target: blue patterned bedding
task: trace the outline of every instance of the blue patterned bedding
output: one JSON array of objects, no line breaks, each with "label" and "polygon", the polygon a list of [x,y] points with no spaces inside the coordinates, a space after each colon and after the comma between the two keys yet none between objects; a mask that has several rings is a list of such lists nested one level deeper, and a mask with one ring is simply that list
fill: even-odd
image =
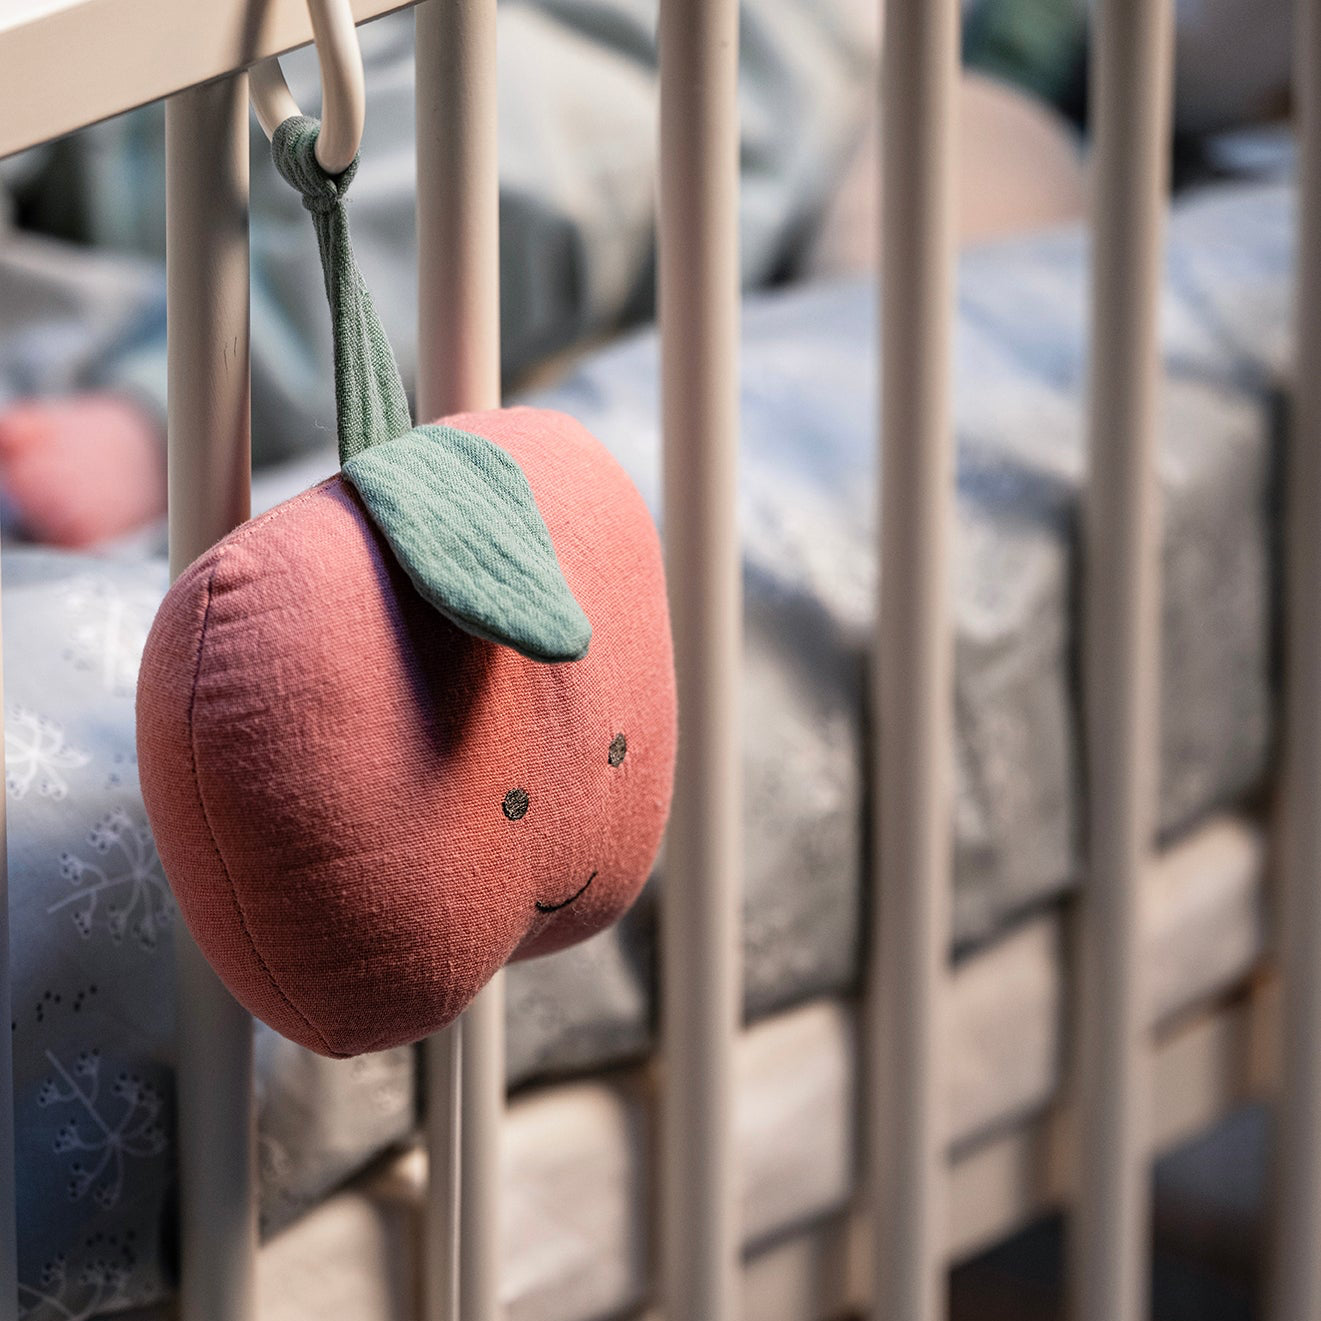
[{"label": "blue patterned bedding", "polygon": [[[173,1189],[173,902],[152,843],[138,789],[133,741],[133,700],[140,650],[166,580],[161,562],[116,563],[54,553],[14,552],[4,558],[5,760],[11,901],[22,1316],[65,1320],[156,1298],[168,1287],[167,1258]],[[406,1050],[339,1063],[313,1056],[260,1029],[258,1063],[264,1217],[269,1228],[284,1222],[411,1127],[414,1110],[412,1053]]]},{"label": "blue patterned bedding", "polygon": [[[6,762],[13,916],[22,1300],[30,1321],[81,1317],[159,1296],[169,1289],[172,1222],[172,905],[144,822],[132,751],[132,688],[142,638],[165,581],[162,564],[14,551],[4,558]],[[753,1016],[856,981],[864,853],[865,650],[873,598],[874,290],[863,282],[789,290],[749,301],[744,316],[742,505],[746,599],[747,1008]],[[974,250],[963,260],[958,327],[959,541],[954,568],[957,642],[956,939],[980,941],[1073,883],[1079,864],[1079,719],[1074,667],[1085,253],[1080,235],[1064,233]],[[1166,505],[1161,824],[1168,835],[1259,785],[1270,753],[1274,480],[1280,378],[1285,366],[1292,195],[1283,187],[1210,191],[1181,205],[1172,226],[1164,334],[1169,368],[1161,462]],[[322,1061],[262,1031],[259,1040],[262,1169],[266,1223],[279,1224],[411,1127],[413,1068],[409,1051],[348,1062]],[[619,929],[578,949],[510,971],[510,1075],[518,1081],[615,1063],[647,1049],[653,1015],[653,891]],[[539,401],[577,414],[618,453],[655,507],[658,493],[654,335],[644,332],[594,355]],[[255,493],[258,507],[322,475],[326,460],[268,476]]]}]

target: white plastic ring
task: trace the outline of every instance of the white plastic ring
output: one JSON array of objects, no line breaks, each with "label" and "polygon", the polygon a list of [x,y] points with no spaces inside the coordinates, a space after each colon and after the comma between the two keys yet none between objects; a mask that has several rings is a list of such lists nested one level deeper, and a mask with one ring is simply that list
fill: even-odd
[{"label": "white plastic ring", "polygon": [[[339,175],[353,162],[361,144],[365,115],[365,81],[362,57],[349,0],[307,0],[319,62],[322,94],[321,131],[315,147],[316,160],[329,175]],[[302,114],[289,89],[276,56],[255,65],[250,71],[249,94],[262,129],[269,138],[284,120]]]}]

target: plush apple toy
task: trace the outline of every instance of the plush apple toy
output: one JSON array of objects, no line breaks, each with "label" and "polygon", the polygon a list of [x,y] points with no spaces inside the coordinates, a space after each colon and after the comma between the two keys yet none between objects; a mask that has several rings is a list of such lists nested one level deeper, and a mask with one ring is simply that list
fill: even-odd
[{"label": "plush apple toy", "polygon": [[345,1056],[421,1039],[453,1019],[506,960],[551,952],[589,936],[621,916],[648,877],[668,814],[676,734],[673,664],[659,538],[638,492],[608,452],[570,417],[526,408],[471,414],[412,429],[397,372],[353,263],[340,199],[352,173],[331,180],[314,163],[315,121],[292,120],[275,134],[277,165],[305,191],[321,237],[335,330],[342,472],[236,530],[190,565],[167,593],[146,645],[138,688],[138,747],[143,794],[162,861],[189,930],[234,996],[282,1034],[324,1055]]}]

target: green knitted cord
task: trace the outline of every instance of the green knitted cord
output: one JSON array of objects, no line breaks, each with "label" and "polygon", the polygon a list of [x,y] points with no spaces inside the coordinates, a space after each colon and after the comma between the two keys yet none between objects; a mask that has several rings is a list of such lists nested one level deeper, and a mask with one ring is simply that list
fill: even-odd
[{"label": "green knitted cord", "polygon": [[280,125],[272,136],[272,152],[278,172],[299,192],[313,220],[331,312],[339,453],[341,464],[371,445],[402,435],[413,425],[399,368],[354,257],[343,199],[357,171],[357,158],[340,176],[329,176],[314,156],[321,123],[310,117],[292,117]]}]

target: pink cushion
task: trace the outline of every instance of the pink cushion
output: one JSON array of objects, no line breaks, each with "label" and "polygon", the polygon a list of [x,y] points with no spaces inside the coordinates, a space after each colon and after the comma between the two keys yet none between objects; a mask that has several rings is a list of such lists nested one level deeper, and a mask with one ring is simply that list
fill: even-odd
[{"label": "pink cushion", "polygon": [[293,1040],[325,1055],[345,1056],[421,1039],[453,1019],[504,962],[569,946],[612,923],[634,899],[652,867],[668,811],[676,738],[673,664],[659,539],[641,498],[619,465],[580,425],[562,414],[517,409],[445,419],[506,449],[526,473],[568,583],[594,628],[589,652],[582,661],[547,666],[462,632],[422,600],[367,517],[353,489],[336,476],[238,529],[193,563],[170,589],[147,641],[138,693],[138,747],[144,797],[160,855],[188,927],[230,990],[250,1011]]},{"label": "pink cushion", "polygon": [[136,529],[165,511],[165,453],[157,424],[131,400],[110,394],[92,393],[64,398],[23,401],[0,411],[0,489],[12,503],[25,535],[39,542],[69,547],[89,546]]}]

